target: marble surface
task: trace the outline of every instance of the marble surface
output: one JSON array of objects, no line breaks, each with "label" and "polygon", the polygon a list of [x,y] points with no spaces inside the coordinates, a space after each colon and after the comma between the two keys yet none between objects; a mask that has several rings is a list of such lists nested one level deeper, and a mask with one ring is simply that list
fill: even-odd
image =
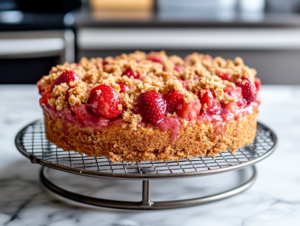
[{"label": "marble surface", "polygon": [[[251,188],[243,193],[225,200],[200,206],[181,209],[158,211],[126,211],[93,209],[69,205],[51,196],[42,188],[38,177],[40,166],[32,164],[17,151],[14,144],[14,137],[21,128],[32,121],[42,117],[42,113],[38,103],[38,95],[35,86],[28,85],[16,86],[1,85],[0,90],[0,204],[0,225],[15,226],[27,225],[34,226],[50,225],[55,226],[91,225],[116,226],[133,226],[140,225],[145,226],[160,225],[164,226],[175,225],[202,225],[235,226],[239,225],[248,226],[256,225],[265,226],[300,225],[300,165],[298,159],[300,159],[300,86],[262,86],[262,95],[263,103],[260,109],[259,120],[273,128],[279,138],[279,144],[277,150],[267,159],[257,164],[258,174],[257,180]],[[170,181],[153,184],[153,197],[168,199],[187,197],[182,194],[193,195],[208,189],[206,185],[213,182],[207,178]],[[128,198],[140,194],[140,181],[131,183],[118,181],[91,179],[88,189],[93,189],[96,195],[104,195],[111,198]],[[76,185],[84,191],[85,178],[77,179],[72,175],[70,184],[65,180],[65,186]],[[230,185],[229,175],[222,174],[225,176],[217,175],[219,181],[226,181],[228,185],[217,183],[216,187],[222,188]],[[60,180],[67,175],[60,174],[55,179]],[[198,188],[198,184],[202,184],[202,188]],[[52,172],[54,176],[58,172]]]}]

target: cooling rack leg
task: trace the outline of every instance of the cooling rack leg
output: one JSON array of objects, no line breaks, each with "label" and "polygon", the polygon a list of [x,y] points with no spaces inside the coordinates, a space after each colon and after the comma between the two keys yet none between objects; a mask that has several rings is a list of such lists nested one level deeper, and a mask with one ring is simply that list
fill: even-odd
[{"label": "cooling rack leg", "polygon": [[150,208],[153,203],[150,200],[150,180],[143,180],[142,197],[142,201],[140,205],[143,208]]}]

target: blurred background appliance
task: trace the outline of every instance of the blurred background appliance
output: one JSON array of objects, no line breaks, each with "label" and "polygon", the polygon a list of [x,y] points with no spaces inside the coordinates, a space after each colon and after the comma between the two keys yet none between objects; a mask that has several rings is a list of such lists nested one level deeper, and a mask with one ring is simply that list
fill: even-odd
[{"label": "blurred background appliance", "polygon": [[39,80],[41,75],[47,75],[49,70],[53,65],[60,64],[66,61],[73,62],[74,60],[74,33],[70,30],[53,30],[49,31],[29,31],[7,32],[0,32],[0,83],[25,84],[32,83]]},{"label": "blurred background appliance", "polygon": [[166,29],[156,28],[147,29],[143,28],[82,28],[78,30],[78,36],[79,56],[84,56],[91,57],[98,56],[105,57],[111,55],[117,55],[123,52],[131,52],[137,49],[147,51],[164,49],[167,53],[171,55],[175,54],[183,57],[186,55],[196,51],[226,58],[233,59],[237,56],[241,56],[244,60],[246,64],[256,68],[263,83],[284,84],[288,84],[299,83],[298,64],[300,57],[300,28],[287,29],[287,28],[272,28],[267,29],[257,28],[229,28],[225,29],[221,28],[170,28]]},{"label": "blurred background appliance", "polygon": [[[81,0],[45,1],[35,1],[0,0],[0,44],[0,83],[33,83],[43,75],[47,74],[52,65],[66,61],[78,61],[82,56],[91,57],[102,57],[118,55],[122,53],[128,53],[138,49],[144,51],[156,51],[165,50],[170,55],[174,54],[184,56],[193,52],[200,52],[232,59],[238,56],[242,57],[249,66],[257,69],[258,75],[264,84],[300,84],[298,73],[298,62],[300,58],[300,0],[250,0],[144,0],[113,0],[109,1],[99,0]],[[36,39],[40,40],[30,48],[30,43],[34,43]]]},{"label": "blurred background appliance", "polygon": [[75,40],[73,22],[74,24],[74,16],[68,12],[80,6],[81,2],[78,0],[65,0],[61,1],[57,0],[46,1],[28,0],[24,1],[20,0],[0,0],[0,84],[6,83],[11,84],[28,84],[35,83],[40,79],[42,75],[46,75],[53,65],[60,64],[66,61],[74,62],[75,56]]}]

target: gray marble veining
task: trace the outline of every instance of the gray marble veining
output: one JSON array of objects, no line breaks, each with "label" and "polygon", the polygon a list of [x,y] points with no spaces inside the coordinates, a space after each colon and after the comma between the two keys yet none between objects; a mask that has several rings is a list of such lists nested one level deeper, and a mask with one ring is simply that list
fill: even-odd
[{"label": "gray marble veining", "polygon": [[[39,95],[35,86],[28,85],[16,86],[6,86],[0,86],[0,225],[17,226],[29,225],[34,226],[50,225],[55,226],[91,225],[116,226],[130,226],[141,225],[145,226],[160,225],[164,226],[175,225],[202,225],[235,226],[240,225],[247,226],[258,225],[265,226],[300,225],[300,166],[299,162],[300,156],[300,86],[263,86],[261,95],[263,102],[260,108],[259,120],[270,126],[277,134],[279,138],[279,144],[275,153],[265,160],[257,164],[258,174],[258,179],[250,189],[239,195],[222,201],[201,206],[181,209],[158,211],[132,211],[100,210],[80,207],[69,205],[49,195],[40,185],[38,177],[40,166],[33,165],[18,152],[14,145],[14,137],[21,128],[32,121],[42,117],[42,112],[38,104]],[[128,197],[139,195],[139,184],[134,183],[125,185],[110,180],[92,182],[89,186],[97,194],[118,198],[122,195]],[[154,184],[153,197],[176,198],[186,197],[182,193],[196,194],[197,188],[190,184],[194,181],[190,180],[178,180],[165,184]],[[82,180],[87,179],[81,179],[72,183],[82,184],[78,188],[85,192]],[[103,193],[95,191],[98,185]],[[206,183],[208,179],[204,179],[202,183]],[[129,192],[125,194],[126,187]],[[198,184],[201,181],[196,178]],[[120,185],[124,188],[123,192]]]}]

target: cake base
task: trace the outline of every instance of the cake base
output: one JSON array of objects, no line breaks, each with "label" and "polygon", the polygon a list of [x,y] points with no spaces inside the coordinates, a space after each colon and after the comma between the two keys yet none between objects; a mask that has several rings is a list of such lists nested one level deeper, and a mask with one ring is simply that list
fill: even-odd
[{"label": "cake base", "polygon": [[83,153],[88,156],[104,156],[109,158],[111,162],[130,161],[136,160],[138,162],[144,161],[177,160],[202,156],[215,156],[219,153],[228,150],[235,151],[239,148],[252,142],[255,137],[258,111],[256,110],[251,114],[242,117],[238,120],[230,121],[222,124],[210,123],[196,124],[182,126],[178,132],[176,141],[172,141],[172,132],[169,130],[163,131],[159,128],[137,127],[136,131],[129,127],[123,128],[119,126],[115,125],[104,127],[100,131],[90,127],[82,129],[75,123],[69,122],[65,122],[60,118],[53,120],[48,112],[44,109],[45,130],[47,139],[58,147],[64,150],[73,150],[80,153]]}]

